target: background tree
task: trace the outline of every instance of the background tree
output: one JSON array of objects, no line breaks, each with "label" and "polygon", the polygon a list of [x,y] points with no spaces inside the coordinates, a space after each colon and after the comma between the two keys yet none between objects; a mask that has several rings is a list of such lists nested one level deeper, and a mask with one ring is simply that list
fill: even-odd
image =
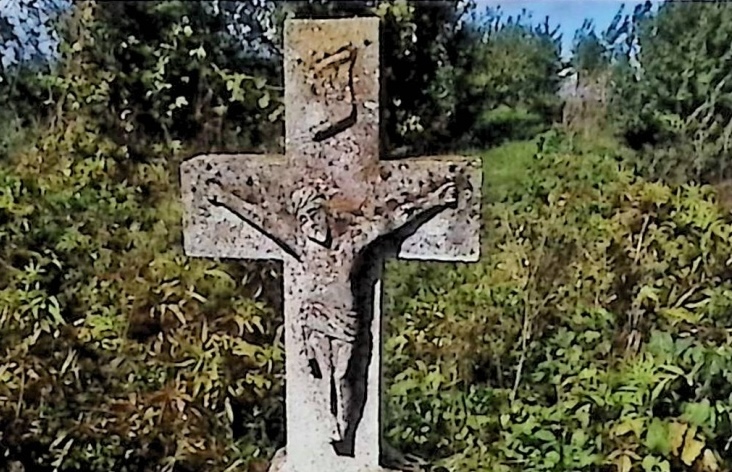
[{"label": "background tree", "polygon": [[569,63],[571,67],[565,70],[569,73],[565,79],[563,90],[565,101],[562,121],[570,130],[588,135],[603,127],[606,122],[606,98],[608,91],[608,80],[610,69],[610,52],[605,42],[596,34],[594,24],[587,19],[582,26],[575,33],[573,42],[572,55]]},{"label": "background tree", "polygon": [[557,94],[560,83],[558,73],[562,67],[560,46],[561,38],[557,28],[550,28],[548,20],[534,26],[521,16],[505,19],[501,12],[490,9],[466,26],[464,45],[458,67],[460,74],[458,109],[452,130],[453,136],[463,136],[465,141],[478,145],[487,145],[506,139],[517,139],[534,135],[552,124],[559,117],[560,101]]},{"label": "background tree", "polygon": [[608,52],[602,41],[595,32],[595,28],[592,21],[586,20],[580,29],[576,31],[573,44],[571,63],[574,69],[582,75],[592,75],[604,69],[608,66],[609,60],[607,56]]},{"label": "background tree", "polygon": [[38,73],[47,71],[50,66],[49,61],[53,49],[52,44],[56,38],[54,25],[67,4],[64,0],[20,0],[11,5],[8,1],[0,12],[0,159],[6,156],[14,145],[23,141],[25,132],[40,119],[44,99],[40,85],[36,78]]},{"label": "background tree", "polygon": [[639,49],[634,64],[628,61],[617,84],[615,106],[620,131],[630,146],[643,151],[641,164],[650,175],[682,180],[690,179],[716,181],[730,177],[730,148],[732,136],[732,112],[730,99],[732,91],[732,51],[728,40],[732,31],[732,4],[720,1],[700,3],[668,1],[661,5],[654,16],[638,16],[635,20]]},{"label": "background tree", "polygon": [[[280,127],[269,123],[275,121],[280,111],[279,100],[281,94],[279,67],[271,51],[261,43],[262,27],[255,13],[264,6],[252,3],[233,5],[229,2],[119,1],[95,7],[87,24],[66,31],[67,63],[95,69],[105,97],[94,110],[104,127],[118,143],[128,146],[138,159],[154,141],[189,141],[198,149],[227,148],[251,149],[276,146]],[[238,30],[229,26],[238,24]]]}]

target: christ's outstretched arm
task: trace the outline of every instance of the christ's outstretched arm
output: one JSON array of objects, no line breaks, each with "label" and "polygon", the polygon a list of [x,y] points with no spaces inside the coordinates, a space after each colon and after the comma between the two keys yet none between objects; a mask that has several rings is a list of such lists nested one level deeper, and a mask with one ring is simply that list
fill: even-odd
[{"label": "christ's outstretched arm", "polygon": [[282,210],[275,210],[265,202],[261,204],[250,203],[232,192],[224,189],[220,182],[214,178],[207,181],[209,191],[208,198],[212,205],[225,208],[232,213],[273,241],[285,251],[297,260],[301,260],[298,241],[297,225],[293,217]]},{"label": "christ's outstretched arm", "polygon": [[405,193],[392,197],[386,200],[386,206],[390,210],[385,221],[386,231],[391,232],[395,231],[409,224],[421,219],[426,221],[446,209],[456,207],[458,198],[458,189],[454,181],[448,181],[435,189],[424,194],[413,195]]}]

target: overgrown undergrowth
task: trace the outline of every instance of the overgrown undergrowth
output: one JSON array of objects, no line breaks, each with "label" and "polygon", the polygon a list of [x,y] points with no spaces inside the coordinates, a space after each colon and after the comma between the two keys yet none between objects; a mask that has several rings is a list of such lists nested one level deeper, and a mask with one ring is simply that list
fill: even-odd
[{"label": "overgrown undergrowth", "polygon": [[[730,468],[732,358],[729,267],[732,223],[710,187],[670,187],[635,177],[608,148],[598,152],[551,133],[534,142],[511,143],[484,154],[486,173],[482,262],[468,265],[393,262],[388,272],[387,437],[392,444],[454,471],[683,470],[724,471]],[[0,351],[0,446],[8,460],[22,460],[27,470],[110,471],[258,470],[283,439],[281,319],[276,305],[278,281],[274,266],[224,264],[185,258],[181,248],[180,208],[172,160],[157,159],[131,164],[124,149],[104,139],[82,118],[72,126],[53,132],[0,164]]]},{"label": "overgrown undergrowth", "polygon": [[674,188],[634,176],[608,147],[599,152],[582,143],[573,146],[548,134],[540,139],[543,149],[516,142],[484,154],[487,194],[482,261],[473,265],[454,265],[449,271],[441,264],[394,263],[389,278],[389,439],[404,448],[436,459],[449,470],[533,471],[730,470],[732,326],[730,271],[732,226],[729,213],[718,206],[712,188],[689,185]]}]

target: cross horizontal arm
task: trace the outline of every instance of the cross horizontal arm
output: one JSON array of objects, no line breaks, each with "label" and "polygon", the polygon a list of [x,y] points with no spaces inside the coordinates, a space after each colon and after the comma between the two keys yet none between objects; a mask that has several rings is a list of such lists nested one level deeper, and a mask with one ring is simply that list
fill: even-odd
[{"label": "cross horizontal arm", "polygon": [[281,260],[288,257],[297,257],[297,226],[294,218],[286,211],[284,186],[287,167],[283,156],[274,155],[204,155],[188,160],[181,165],[181,187],[186,213],[184,233],[184,249],[190,256],[247,259],[272,259]]},{"label": "cross horizontal arm", "polygon": [[294,224],[286,214],[274,213],[269,210],[266,203],[252,204],[236,194],[236,190],[226,190],[221,182],[216,179],[212,179],[208,181],[209,200],[212,205],[221,207],[226,209],[270,239],[293,257],[300,260],[301,256],[298,250]]},{"label": "cross horizontal arm", "polygon": [[383,202],[385,215],[391,214],[388,224],[390,231],[414,225],[401,245],[398,257],[406,259],[449,261],[476,261],[479,255],[480,213],[480,191],[482,183],[482,171],[478,160],[452,156],[381,161],[382,182],[378,191],[378,201]]}]

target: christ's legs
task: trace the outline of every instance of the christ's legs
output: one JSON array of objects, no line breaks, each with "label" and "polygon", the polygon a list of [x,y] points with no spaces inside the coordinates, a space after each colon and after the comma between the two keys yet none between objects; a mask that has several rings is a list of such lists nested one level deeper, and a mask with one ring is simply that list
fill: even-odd
[{"label": "christ's legs", "polygon": [[345,437],[348,426],[350,410],[349,406],[351,401],[352,393],[352,388],[346,376],[353,351],[353,343],[338,339],[333,339],[331,342],[333,353],[333,365],[334,371],[333,379],[335,384],[336,400],[336,420],[339,434],[341,439]]},{"label": "christ's legs", "polygon": [[327,420],[331,429],[331,440],[335,443],[344,441],[349,427],[353,387],[347,378],[350,361],[353,354],[356,335],[358,328],[358,318],[355,313],[346,309],[341,302],[323,301],[307,301],[303,305],[304,318],[306,325],[303,330],[306,341],[306,353],[323,411],[330,413]]},{"label": "christ's legs", "polygon": [[[307,339],[309,349],[313,355],[319,371],[320,376],[313,376],[313,379],[316,383],[319,396],[326,411],[330,413],[331,384],[334,369],[331,354],[331,342],[325,334],[317,331],[311,331]],[[329,414],[327,418],[330,425],[330,431],[331,439],[336,440],[340,440],[338,433],[338,425],[333,420],[333,416]]]}]

